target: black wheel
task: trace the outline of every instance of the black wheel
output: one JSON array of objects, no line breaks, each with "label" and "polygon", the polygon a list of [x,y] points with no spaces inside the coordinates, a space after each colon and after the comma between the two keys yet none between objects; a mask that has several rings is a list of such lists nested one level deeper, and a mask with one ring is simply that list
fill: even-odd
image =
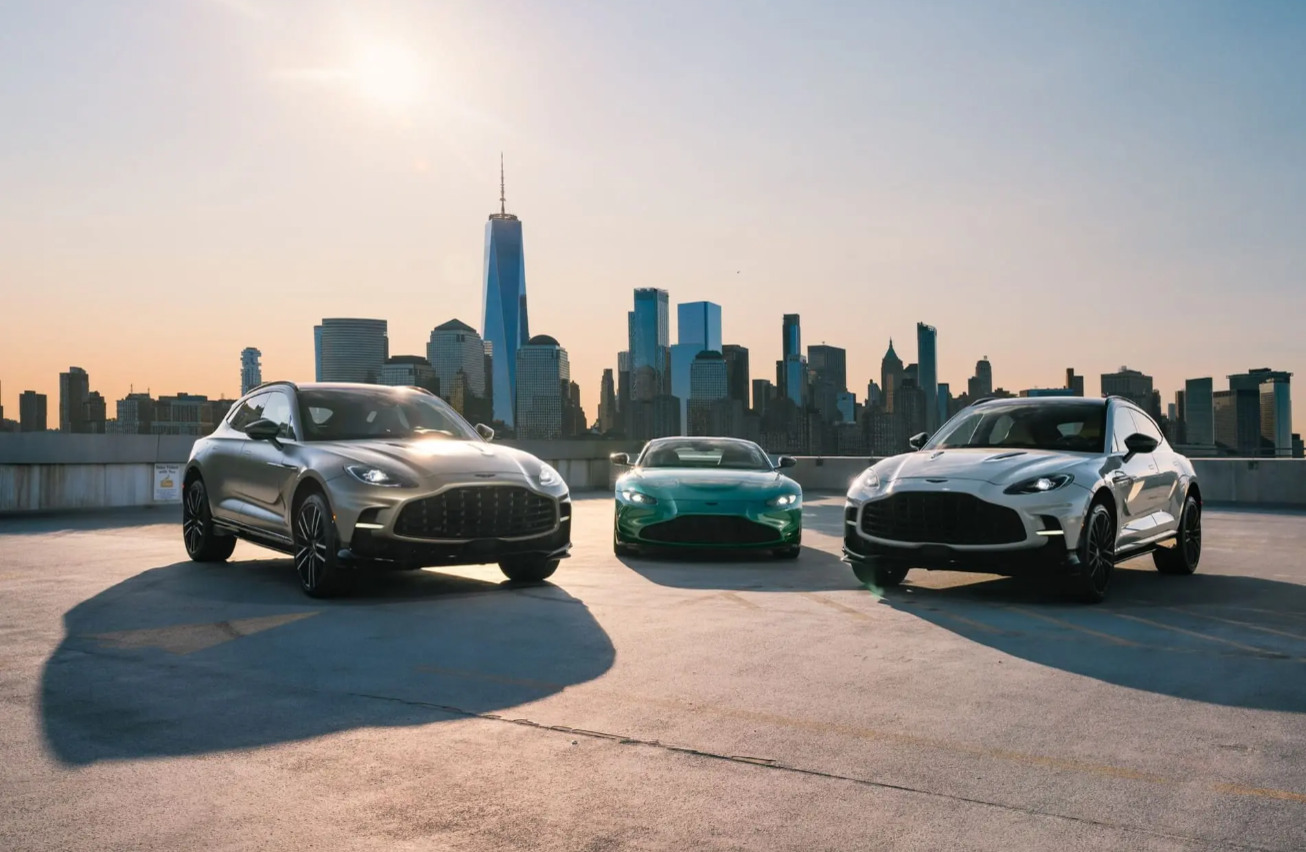
[{"label": "black wheel", "polygon": [[1103,502],[1095,502],[1088,511],[1078,548],[1078,554],[1082,573],[1076,585],[1075,592],[1077,597],[1084,602],[1097,603],[1105,599],[1114,569],[1116,522],[1113,511]]},{"label": "black wheel", "polygon": [[302,590],[311,597],[327,597],[338,593],[343,585],[342,570],[337,557],[339,546],[332,514],[323,495],[313,493],[305,497],[297,507],[293,524],[294,550],[294,562]]},{"label": "black wheel", "polygon": [[909,566],[889,562],[878,561],[854,562],[852,567],[857,578],[864,586],[879,588],[886,588],[895,587],[901,584],[910,570]]},{"label": "black wheel", "polygon": [[1202,540],[1201,519],[1201,506],[1196,497],[1189,495],[1186,499],[1181,517],[1175,547],[1154,551],[1153,558],[1157,570],[1164,574],[1187,575],[1194,573],[1200,560]]},{"label": "black wheel", "polygon": [[791,545],[786,547],[777,549],[773,551],[775,556],[782,559],[797,559],[801,553],[801,545]]},{"label": "black wheel", "polygon": [[518,582],[536,583],[541,582],[553,574],[559,565],[560,560],[543,557],[519,557],[506,560],[499,563],[501,570],[510,580]]},{"label": "black wheel", "polygon": [[183,539],[189,557],[196,562],[222,562],[230,557],[236,544],[235,536],[217,534],[214,527],[206,489],[203,480],[197,477],[187,486],[183,502]]}]

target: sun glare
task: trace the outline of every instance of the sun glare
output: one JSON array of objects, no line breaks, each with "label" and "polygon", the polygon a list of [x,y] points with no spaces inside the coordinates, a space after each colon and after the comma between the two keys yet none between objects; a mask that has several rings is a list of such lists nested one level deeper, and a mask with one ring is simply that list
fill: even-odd
[{"label": "sun glare", "polygon": [[425,84],[425,69],[420,59],[415,53],[397,45],[373,45],[360,52],[353,66],[351,76],[359,92],[367,98],[393,106],[411,105],[421,97]]}]

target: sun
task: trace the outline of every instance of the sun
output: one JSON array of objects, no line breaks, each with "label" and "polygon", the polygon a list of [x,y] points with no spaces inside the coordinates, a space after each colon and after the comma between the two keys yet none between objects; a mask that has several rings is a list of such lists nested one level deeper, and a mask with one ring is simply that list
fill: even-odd
[{"label": "sun", "polygon": [[420,99],[424,92],[426,83],[426,69],[416,53],[396,44],[374,44],[360,50],[351,70],[350,76],[359,93],[371,100],[396,107],[411,105]]}]

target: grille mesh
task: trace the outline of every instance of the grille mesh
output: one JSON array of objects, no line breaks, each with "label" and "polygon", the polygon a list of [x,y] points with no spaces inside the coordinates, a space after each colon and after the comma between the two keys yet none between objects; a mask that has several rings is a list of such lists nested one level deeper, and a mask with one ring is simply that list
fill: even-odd
[{"label": "grille mesh", "polygon": [[712,545],[723,544],[764,544],[780,541],[777,529],[734,516],[688,515],[647,527],[639,533],[642,538],[651,542]]},{"label": "grille mesh", "polygon": [[926,492],[905,492],[865,504],[860,528],[868,535],[892,541],[971,545],[1016,543],[1025,540],[1025,530],[1018,513],[1011,509],[993,504],[965,494]]},{"label": "grille mesh", "polygon": [[394,528],[398,535],[416,538],[445,539],[515,538],[548,533],[556,525],[558,518],[557,501],[517,486],[498,485],[454,488],[434,496],[411,502],[403,508]]}]

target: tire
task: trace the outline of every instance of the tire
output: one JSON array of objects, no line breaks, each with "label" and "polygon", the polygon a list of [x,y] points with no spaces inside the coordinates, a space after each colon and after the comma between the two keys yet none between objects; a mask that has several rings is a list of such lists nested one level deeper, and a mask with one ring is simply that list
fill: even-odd
[{"label": "tire", "polygon": [[184,544],[190,560],[204,563],[223,562],[231,556],[236,544],[235,536],[217,534],[214,526],[205,484],[201,478],[197,477],[188,484],[184,494],[182,527]]},{"label": "tire", "polygon": [[1175,547],[1153,551],[1153,558],[1156,569],[1163,574],[1176,575],[1191,575],[1197,569],[1201,553],[1201,506],[1196,497],[1189,495],[1184,501]]},{"label": "tire", "polygon": [[1075,597],[1086,603],[1099,603],[1105,599],[1115,567],[1115,552],[1116,520],[1113,512],[1104,501],[1096,501],[1091,505],[1085,520],[1078,547],[1078,553],[1082,574],[1077,580],[1073,589]]},{"label": "tire", "polygon": [[560,560],[543,557],[519,557],[499,562],[500,569],[510,581],[526,583],[540,583],[552,575],[558,567]]},{"label": "tire", "polygon": [[856,578],[865,586],[883,589],[899,586],[907,576],[911,566],[875,560],[867,562],[854,562],[852,567]]},{"label": "tire", "polygon": [[344,587],[343,569],[338,560],[339,541],[330,508],[324,496],[318,493],[309,493],[296,507],[292,527],[294,542],[294,562],[302,591],[310,597],[323,598],[338,594]]},{"label": "tire", "polygon": [[773,551],[774,555],[778,558],[782,559],[795,560],[801,555],[801,545],[792,545],[787,547],[777,549]]}]

